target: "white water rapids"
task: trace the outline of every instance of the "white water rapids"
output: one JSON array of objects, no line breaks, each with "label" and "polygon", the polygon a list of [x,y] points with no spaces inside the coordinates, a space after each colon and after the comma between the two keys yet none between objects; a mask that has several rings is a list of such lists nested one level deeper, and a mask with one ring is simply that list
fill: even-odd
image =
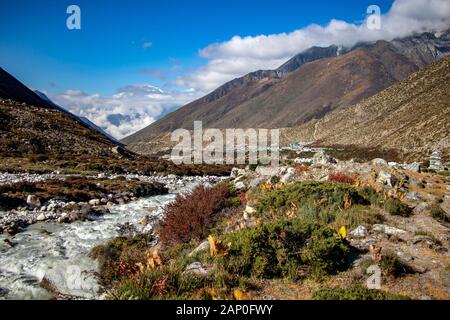
[{"label": "white water rapids", "polygon": [[[164,206],[175,198],[175,193],[166,195],[150,197],[126,204],[113,206],[109,213],[94,221],[80,221],[70,224],[60,224],[52,222],[37,223],[29,227],[26,231],[11,237],[4,234],[0,236],[0,299],[49,299],[53,294],[40,287],[40,283],[44,277],[51,282],[60,293],[87,299],[98,299],[102,297],[98,294],[100,287],[95,276],[97,269],[97,263],[88,256],[91,249],[97,245],[102,244],[118,236],[118,224],[130,223],[140,229],[144,227],[138,223],[146,216],[160,216]],[[7,238],[14,244],[13,248],[5,242]]]}]

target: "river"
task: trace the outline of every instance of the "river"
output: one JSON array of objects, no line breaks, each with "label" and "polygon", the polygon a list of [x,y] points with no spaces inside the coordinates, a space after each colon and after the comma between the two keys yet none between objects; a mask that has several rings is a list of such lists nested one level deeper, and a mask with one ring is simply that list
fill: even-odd
[{"label": "river", "polygon": [[[12,237],[5,234],[0,235],[0,299],[48,299],[55,295],[41,287],[40,282],[45,278],[62,294],[83,299],[101,299],[100,288],[95,273],[98,269],[97,263],[89,257],[90,250],[97,245],[103,244],[119,235],[118,225],[129,223],[142,230],[143,226],[139,222],[146,216],[161,217],[164,206],[175,198],[176,192],[165,195],[157,196],[142,199],[122,205],[116,205],[110,208],[110,213],[105,215],[94,221],[78,221],[71,224],[59,224],[55,222],[44,222],[31,225],[27,230]],[[185,191],[197,185],[193,183],[188,186],[177,190],[177,192]],[[13,243],[12,247],[5,242],[6,238]]]}]

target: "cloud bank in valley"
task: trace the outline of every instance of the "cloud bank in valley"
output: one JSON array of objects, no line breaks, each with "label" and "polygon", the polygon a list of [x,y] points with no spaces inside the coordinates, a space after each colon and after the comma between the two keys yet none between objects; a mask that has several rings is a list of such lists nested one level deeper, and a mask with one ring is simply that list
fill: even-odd
[{"label": "cloud bank in valley", "polygon": [[[77,114],[86,117],[117,138],[122,138],[143,128],[168,111],[192,101],[209,92],[228,81],[256,70],[276,68],[295,55],[312,46],[326,46],[333,45],[350,46],[362,41],[388,40],[409,35],[415,32],[442,30],[450,26],[450,0],[395,0],[389,12],[382,16],[381,30],[369,30],[365,23],[356,24],[334,19],[324,26],[314,24],[288,33],[242,37],[236,35],[226,42],[212,44],[200,50],[199,55],[207,60],[206,64],[200,68],[177,78],[176,85],[186,89],[175,92],[165,92],[151,85],[131,85],[118,89],[116,94],[108,97],[87,94],[76,90],[69,90],[59,95],[52,96],[52,100]],[[163,76],[150,69],[149,74]]]},{"label": "cloud bank in valley", "polygon": [[96,94],[91,95],[77,90],[67,90],[61,94],[50,97],[55,103],[62,106],[75,114],[87,118],[94,123],[116,138],[121,139],[126,136],[143,128],[156,120],[163,114],[198,97],[198,93],[188,91],[172,92],[166,92],[154,86],[148,85],[131,85],[118,89],[116,94],[107,97]]}]

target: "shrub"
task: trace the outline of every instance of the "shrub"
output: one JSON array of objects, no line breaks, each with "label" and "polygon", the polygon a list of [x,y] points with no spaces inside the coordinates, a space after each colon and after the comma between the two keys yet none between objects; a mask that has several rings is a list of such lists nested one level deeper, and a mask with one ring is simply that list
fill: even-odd
[{"label": "shrub", "polygon": [[382,255],[379,265],[384,274],[388,276],[392,276],[396,278],[408,273],[413,273],[413,272],[410,267],[406,265],[398,259],[398,257],[393,253],[389,252],[389,253]]},{"label": "shrub", "polygon": [[186,243],[192,240],[202,240],[208,236],[208,227],[214,214],[230,205],[228,198],[230,194],[228,187],[223,186],[212,188],[208,188],[201,186],[196,188],[188,194],[181,194],[177,195],[176,200],[167,206],[164,213],[164,221],[161,223],[159,232],[161,240],[166,243]]},{"label": "shrub", "polygon": [[368,201],[373,205],[378,206],[380,203],[380,197],[372,187],[368,187],[366,186],[360,189],[359,188],[359,193],[362,197]]},{"label": "shrub", "polygon": [[352,204],[368,204],[368,201],[361,196],[355,187],[339,183],[325,182],[299,182],[285,187],[281,189],[277,189],[264,194],[260,197],[258,207],[258,215],[262,216],[275,211],[278,213],[284,210],[289,210],[294,204],[297,208],[309,203],[317,207],[322,207],[333,206],[343,208],[349,201]]},{"label": "shrub", "polygon": [[[136,263],[143,262],[145,258],[145,251],[149,249],[148,243],[153,239],[150,235],[142,235],[131,238],[119,237],[114,239],[105,244],[94,247],[90,252],[90,256],[98,261],[99,265],[100,283],[105,286],[110,286],[115,280],[119,280],[124,273],[135,271],[134,270]],[[119,268],[121,265],[122,269]]]},{"label": "shrub", "polygon": [[434,205],[431,209],[431,216],[437,220],[444,222],[450,222],[450,219],[445,212],[440,206],[436,205]]},{"label": "shrub", "polygon": [[312,235],[303,251],[302,258],[305,263],[308,264],[310,270],[314,276],[319,277],[328,274],[333,274],[345,268],[346,258],[350,251],[347,243],[342,239],[336,236],[334,230],[322,227],[315,230]]},{"label": "shrub", "polygon": [[342,288],[334,287],[322,288],[314,292],[311,297],[314,300],[407,300],[408,297],[393,294],[386,292],[380,290],[368,289],[359,285],[355,285],[348,288]]},{"label": "shrub", "polygon": [[355,182],[355,178],[352,176],[348,174],[340,172],[330,172],[328,176],[328,181],[340,183],[354,184]]},{"label": "shrub", "polygon": [[232,245],[228,256],[220,258],[226,270],[232,274],[262,278],[285,278],[294,279],[298,277],[300,269],[304,269],[314,274],[333,273],[342,267],[349,248],[343,240],[337,237],[333,230],[316,224],[306,223],[300,219],[286,220],[279,219],[269,223],[265,223],[252,228],[248,228],[226,236],[223,241]]},{"label": "shrub", "polygon": [[389,198],[385,203],[385,210],[391,214],[392,215],[396,216],[409,217],[412,213],[412,209],[408,206],[400,201],[399,199],[393,198]]},{"label": "shrub", "polygon": [[308,172],[309,171],[309,167],[307,165],[303,164],[300,164],[295,166],[295,170],[297,174],[301,174],[305,172]]},{"label": "shrub", "polygon": [[280,182],[280,177],[276,176],[272,176],[270,180],[270,183],[274,185]]}]

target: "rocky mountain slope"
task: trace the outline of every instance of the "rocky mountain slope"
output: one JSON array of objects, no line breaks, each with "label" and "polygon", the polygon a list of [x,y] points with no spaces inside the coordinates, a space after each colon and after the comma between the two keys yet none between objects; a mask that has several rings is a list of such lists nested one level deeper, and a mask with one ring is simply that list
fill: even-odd
[{"label": "rocky mountain slope", "polygon": [[270,128],[293,127],[315,119],[319,119],[331,111],[347,105],[354,104],[379,92],[446,54],[450,51],[449,31],[438,35],[427,33],[389,42],[383,41],[360,44],[351,49],[333,46],[326,48],[312,48],[295,57],[276,70],[254,72],[225,84],[210,94],[170,114],[137,133],[123,140],[132,150],[137,144],[142,152],[142,145],[179,128],[192,129],[194,120],[203,120],[203,127],[226,128],[238,128],[259,127]]},{"label": "rocky mountain slope", "polygon": [[286,129],[283,133],[284,141],[317,141],[323,145],[339,145],[368,146],[399,150],[402,154],[418,157],[428,157],[433,150],[438,150],[448,155],[450,151],[450,87],[450,56],[447,56],[423,70],[415,73],[406,79],[374,96],[359,103],[333,112],[321,119],[313,121],[294,129]]},{"label": "rocky mountain slope", "polygon": [[36,107],[55,110],[66,114],[80,124],[96,131],[111,141],[116,144],[123,145],[121,143],[88,120],[77,116],[50,100],[45,94],[39,91],[35,91],[31,90],[2,68],[0,68],[0,99],[6,100],[10,100]]},{"label": "rocky mountain slope", "polygon": [[113,150],[118,144],[104,134],[86,124],[74,115],[50,101],[44,94],[32,91],[4,70],[0,68],[0,155],[5,156],[32,156],[41,155],[75,159],[79,155],[114,156]]}]

